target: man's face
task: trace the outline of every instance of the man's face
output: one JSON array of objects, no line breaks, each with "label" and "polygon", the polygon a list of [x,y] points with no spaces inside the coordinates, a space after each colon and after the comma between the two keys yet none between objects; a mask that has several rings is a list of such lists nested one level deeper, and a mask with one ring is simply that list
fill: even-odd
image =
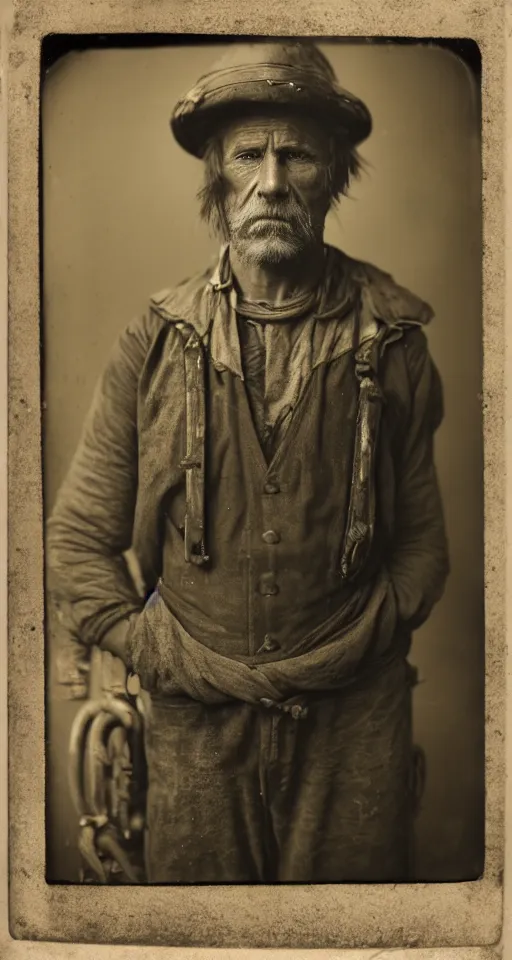
[{"label": "man's face", "polygon": [[258,264],[276,264],[292,260],[322,242],[325,218],[330,205],[328,174],[330,148],[328,139],[314,121],[305,118],[291,119],[262,116],[236,122],[225,130],[222,138],[223,172],[226,184],[224,211],[231,243],[243,261]]}]

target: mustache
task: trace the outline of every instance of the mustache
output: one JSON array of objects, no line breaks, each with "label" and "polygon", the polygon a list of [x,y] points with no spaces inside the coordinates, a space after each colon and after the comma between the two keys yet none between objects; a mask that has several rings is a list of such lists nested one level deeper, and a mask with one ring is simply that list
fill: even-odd
[{"label": "mustache", "polygon": [[301,233],[305,238],[314,241],[315,237],[314,227],[308,212],[299,202],[292,198],[286,201],[282,201],[279,205],[262,204],[256,200],[247,204],[241,210],[231,211],[228,217],[230,230],[234,234],[244,234],[250,226],[259,220],[263,219],[276,221],[275,228],[277,232],[284,221],[289,227]]}]

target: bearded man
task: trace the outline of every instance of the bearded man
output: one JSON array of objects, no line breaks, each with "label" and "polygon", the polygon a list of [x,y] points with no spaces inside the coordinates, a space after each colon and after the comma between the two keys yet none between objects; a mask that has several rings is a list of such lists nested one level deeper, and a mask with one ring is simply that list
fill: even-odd
[{"label": "bearded man", "polygon": [[[425,621],[442,592],[448,569],[445,530],[433,456],[433,435],[442,418],[442,389],[423,331],[433,311],[387,274],[323,243],[325,217],[361,168],[356,148],[371,132],[371,116],[363,103],[338,85],[331,66],[313,43],[240,44],[175,107],[171,127],[182,148],[206,161],[201,211],[224,241],[216,267],[152,298],[147,313],[122,333],[100,381],[82,439],[48,525],[48,556],[53,591],[68,611],[68,625],[84,648],[96,644],[120,657],[141,682],[148,774],[146,864],[148,882],[371,882],[410,880],[411,814],[411,669],[407,661],[412,632]],[[137,593],[124,556],[131,547],[137,558],[146,588],[145,600]]]}]

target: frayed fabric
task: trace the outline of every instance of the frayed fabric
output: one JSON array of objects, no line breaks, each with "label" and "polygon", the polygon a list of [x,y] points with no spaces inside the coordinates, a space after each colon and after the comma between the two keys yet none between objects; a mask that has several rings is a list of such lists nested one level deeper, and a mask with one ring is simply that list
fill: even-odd
[{"label": "frayed fabric", "polygon": [[347,620],[347,611],[343,608],[323,626],[324,641],[317,630],[312,637],[305,637],[286,658],[269,662],[244,661],[223,656],[191,636],[165,604],[158,590],[153,593],[143,612],[134,622],[129,641],[131,665],[146,690],[165,696],[185,695],[206,704],[220,703],[233,700],[256,704],[266,700],[279,703],[306,691],[335,690],[351,679],[366,653],[371,649],[374,656],[376,647],[390,650],[396,627],[396,602],[390,581],[383,575],[378,577],[361,614],[354,619]]}]

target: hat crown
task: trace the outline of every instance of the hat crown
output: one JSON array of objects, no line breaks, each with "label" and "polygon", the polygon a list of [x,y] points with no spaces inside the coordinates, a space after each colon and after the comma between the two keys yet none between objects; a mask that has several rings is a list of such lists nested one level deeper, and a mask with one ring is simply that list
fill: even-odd
[{"label": "hat crown", "polygon": [[207,76],[222,71],[262,64],[287,66],[308,73],[314,72],[330,85],[336,87],[336,76],[332,67],[327,59],[312,41],[277,41],[238,42],[231,47],[213,65]]}]

